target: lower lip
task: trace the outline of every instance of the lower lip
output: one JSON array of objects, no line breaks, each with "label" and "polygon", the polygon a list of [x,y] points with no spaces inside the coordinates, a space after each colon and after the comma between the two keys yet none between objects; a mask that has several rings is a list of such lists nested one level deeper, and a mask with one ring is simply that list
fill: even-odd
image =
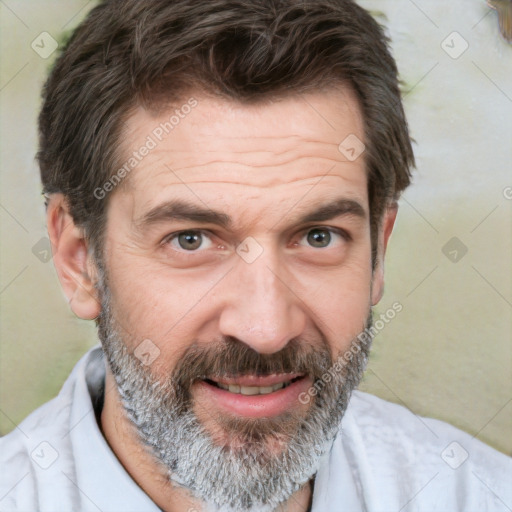
[{"label": "lower lip", "polygon": [[287,387],[271,393],[263,395],[254,395],[248,396],[229,392],[203,381],[197,382],[194,386],[199,393],[205,398],[205,403],[211,404],[224,411],[239,416],[254,418],[274,417],[284,413],[297,406],[304,407],[298,400],[300,394],[307,391],[311,387],[312,381],[309,377],[304,377],[292,383]]}]

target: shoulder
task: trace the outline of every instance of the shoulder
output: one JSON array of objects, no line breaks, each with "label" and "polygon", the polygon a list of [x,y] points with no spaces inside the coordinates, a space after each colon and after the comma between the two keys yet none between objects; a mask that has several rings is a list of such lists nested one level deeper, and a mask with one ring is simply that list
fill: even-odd
[{"label": "shoulder", "polygon": [[[70,435],[75,423],[79,420],[76,404],[77,388],[85,386],[84,367],[92,352],[88,352],[77,364],[63,386],[58,396],[35,410],[8,434],[0,439],[0,511],[32,509],[42,497],[41,493],[52,492],[61,485],[72,486],[66,476],[74,473],[74,461],[70,455],[72,451]],[[62,506],[67,506],[63,497]]]},{"label": "shoulder", "polygon": [[466,433],[442,421],[418,416],[407,408],[356,390],[353,394],[342,423],[339,442],[364,488],[375,491],[387,496],[401,506],[411,499],[411,503],[424,504],[417,511],[429,506],[433,510],[481,510],[507,510],[507,506],[512,508],[512,459],[485,444]]},{"label": "shoulder", "polygon": [[[39,408],[31,414],[11,432],[0,440],[0,511],[29,510],[34,510],[41,498],[40,493],[46,489],[57,489],[64,476],[63,473],[55,471],[57,460],[69,466],[72,462],[66,459],[70,442],[66,432],[69,427],[69,405],[64,397],[60,395]],[[59,468],[64,466],[59,464]]]},{"label": "shoulder", "polygon": [[[463,431],[443,421],[421,416],[413,412],[404,406],[389,402],[373,395],[359,391],[354,390],[347,412],[360,435],[367,439],[371,438],[380,441],[378,450],[387,450],[391,445],[393,453],[403,453],[404,457],[412,454],[405,449],[397,452],[397,442],[407,448],[413,446],[420,450],[428,452],[435,451],[440,447],[447,448],[451,442],[461,442],[461,448],[467,447],[473,456],[474,462],[480,461],[480,455],[484,455],[497,463],[510,467],[511,459]],[[458,459],[463,457],[461,450]]]}]

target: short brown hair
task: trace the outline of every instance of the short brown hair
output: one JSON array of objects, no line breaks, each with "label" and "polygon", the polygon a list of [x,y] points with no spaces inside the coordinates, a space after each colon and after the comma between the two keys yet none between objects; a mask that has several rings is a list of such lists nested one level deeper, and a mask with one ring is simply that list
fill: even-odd
[{"label": "short brown hair", "polygon": [[277,96],[325,89],[332,85],[350,84],[358,97],[364,121],[366,151],[364,155],[368,178],[373,250],[379,221],[388,201],[395,199],[410,183],[410,167],[414,165],[414,157],[400,95],[396,64],[388,48],[389,41],[383,30],[368,12],[350,0],[103,0],[75,31],[59,57],[44,88],[44,102],[39,120],[40,136],[39,160],[44,194],[64,193],[76,225],[82,228],[97,258],[102,252],[107,200],[97,200],[93,192],[114,176],[121,157],[116,150],[125,120],[137,105],[162,107],[195,89],[242,102],[253,102]]}]

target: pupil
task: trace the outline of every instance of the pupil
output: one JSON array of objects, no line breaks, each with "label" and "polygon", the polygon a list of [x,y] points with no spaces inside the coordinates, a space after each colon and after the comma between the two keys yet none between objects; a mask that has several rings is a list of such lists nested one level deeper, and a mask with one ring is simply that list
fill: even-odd
[{"label": "pupil", "polygon": [[179,243],[181,247],[187,250],[193,250],[199,248],[201,244],[201,235],[193,233],[183,233],[179,235]]},{"label": "pupil", "polygon": [[324,247],[328,246],[331,240],[331,235],[328,231],[324,230],[315,229],[310,231],[308,235],[308,242],[311,246],[316,247]]}]

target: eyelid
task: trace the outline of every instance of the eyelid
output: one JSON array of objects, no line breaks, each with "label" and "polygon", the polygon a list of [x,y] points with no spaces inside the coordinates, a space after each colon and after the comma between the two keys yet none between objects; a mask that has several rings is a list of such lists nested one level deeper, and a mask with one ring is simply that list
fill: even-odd
[{"label": "eyelid", "polygon": [[[181,229],[183,230],[176,231],[168,234],[164,237],[160,243],[161,246],[171,245],[171,242],[176,239],[182,234],[187,233],[199,233],[204,237],[209,239],[211,244],[213,245],[212,234],[206,230],[200,229]],[[183,252],[190,253],[199,252],[199,249],[187,251],[186,249],[171,247],[175,250],[179,252]]]},{"label": "eyelid", "polygon": [[[311,231],[316,229],[329,231],[329,232],[340,236],[347,241],[351,241],[352,237],[349,232],[342,228],[322,225],[314,225],[301,229],[294,238],[296,240],[301,240]],[[210,230],[198,228],[191,228],[189,229],[183,229],[167,234],[160,243],[161,246],[170,245],[170,243],[180,235],[184,233],[200,233],[202,236],[208,238],[212,244],[214,235]],[[193,253],[194,252],[199,252],[199,250],[191,251],[186,251],[185,249],[181,249],[181,251]],[[180,251],[180,249],[174,248],[175,250]]]},{"label": "eyelid", "polygon": [[307,235],[311,231],[316,229],[321,230],[325,230],[338,235],[347,241],[351,241],[352,237],[350,233],[344,229],[339,227],[320,225],[314,225],[304,229],[299,232],[301,238]]},{"label": "eyelid", "polygon": [[163,243],[184,233],[199,233],[203,235],[206,235],[210,237],[212,236],[211,232],[205,229],[201,228],[188,228],[184,229],[181,229],[171,232],[167,234],[163,237],[162,242]]}]

